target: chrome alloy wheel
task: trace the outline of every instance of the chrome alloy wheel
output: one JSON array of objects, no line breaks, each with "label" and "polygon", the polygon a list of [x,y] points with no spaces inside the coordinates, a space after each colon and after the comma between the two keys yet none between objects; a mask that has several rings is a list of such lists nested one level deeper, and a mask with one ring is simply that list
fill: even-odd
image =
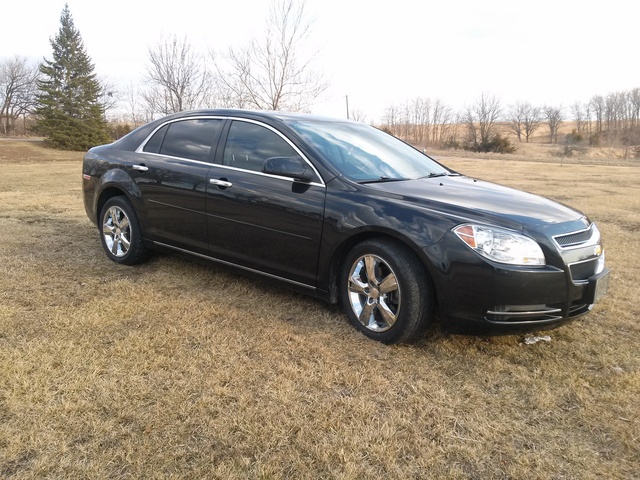
[{"label": "chrome alloy wheel", "polygon": [[131,231],[129,218],[121,208],[117,206],[111,206],[105,213],[103,219],[103,234],[104,242],[109,251],[114,257],[121,258],[127,255],[131,245]]},{"label": "chrome alloy wheel", "polygon": [[375,332],[383,332],[392,328],[398,317],[400,306],[401,294],[396,275],[388,264],[381,258],[375,255],[368,254],[358,258],[351,267],[348,278],[348,295],[351,308],[363,326]]}]

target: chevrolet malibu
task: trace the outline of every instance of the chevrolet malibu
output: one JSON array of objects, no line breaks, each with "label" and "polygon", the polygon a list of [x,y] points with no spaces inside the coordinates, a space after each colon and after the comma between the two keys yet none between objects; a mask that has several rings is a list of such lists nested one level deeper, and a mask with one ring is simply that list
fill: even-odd
[{"label": "chevrolet malibu", "polygon": [[99,229],[102,246],[110,260],[128,266],[144,261],[151,250],[180,252],[220,263],[252,275],[258,275],[343,306],[350,324],[370,338],[386,343],[414,341],[437,316],[449,331],[504,333],[553,327],[589,312],[608,287],[609,275],[599,230],[584,214],[548,199],[461,175],[394,137],[365,124],[299,114],[230,110],[201,110],[175,114],[144,125],[114,143],[90,149],[83,161],[84,206],[90,219]]}]

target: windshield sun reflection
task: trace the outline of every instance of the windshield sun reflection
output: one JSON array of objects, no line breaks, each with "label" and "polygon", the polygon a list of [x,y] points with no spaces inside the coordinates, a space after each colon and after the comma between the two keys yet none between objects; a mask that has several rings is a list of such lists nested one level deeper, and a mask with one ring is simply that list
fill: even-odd
[{"label": "windshield sun reflection", "polygon": [[351,122],[340,123],[319,121],[292,121],[288,124],[303,138],[317,149],[327,161],[345,177],[359,183],[383,182],[435,177],[454,173],[419,151],[389,134],[370,126]]}]

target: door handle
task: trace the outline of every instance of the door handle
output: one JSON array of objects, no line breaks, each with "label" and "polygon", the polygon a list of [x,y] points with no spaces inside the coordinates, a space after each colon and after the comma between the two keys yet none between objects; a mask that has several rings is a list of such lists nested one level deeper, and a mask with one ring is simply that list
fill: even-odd
[{"label": "door handle", "polygon": [[222,188],[227,188],[232,186],[233,185],[232,183],[225,180],[214,179],[210,179],[209,181],[211,185],[212,184]]},{"label": "door handle", "polygon": [[134,165],[131,167],[135,170],[139,171],[144,172],[148,171],[148,167],[147,167],[143,164],[139,165]]}]

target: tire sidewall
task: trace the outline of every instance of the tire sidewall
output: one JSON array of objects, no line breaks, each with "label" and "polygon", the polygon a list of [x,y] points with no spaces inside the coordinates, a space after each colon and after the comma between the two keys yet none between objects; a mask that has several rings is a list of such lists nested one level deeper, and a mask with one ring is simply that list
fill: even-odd
[{"label": "tire sidewall", "polygon": [[[430,319],[431,292],[422,267],[418,258],[403,245],[394,241],[382,240],[369,240],[356,245],[346,256],[340,278],[340,291],[343,308],[351,324],[358,330],[370,338],[385,343],[409,342],[415,340],[418,334],[423,331]],[[374,255],[380,258],[389,265],[397,279],[400,291],[400,304],[396,322],[389,330],[378,332],[369,329],[362,324],[354,313],[349,300],[348,284],[350,271],[356,260],[365,255]]]},{"label": "tire sidewall", "polygon": [[[118,196],[111,198],[105,202],[100,213],[99,224],[100,240],[107,257],[114,262],[123,265],[132,265],[141,262],[145,253],[142,243],[142,235],[137,216],[133,207],[128,199],[122,196]],[[112,254],[105,242],[103,229],[105,216],[108,210],[115,206],[122,210],[129,220],[130,240],[130,248],[124,256],[118,257]]]}]

